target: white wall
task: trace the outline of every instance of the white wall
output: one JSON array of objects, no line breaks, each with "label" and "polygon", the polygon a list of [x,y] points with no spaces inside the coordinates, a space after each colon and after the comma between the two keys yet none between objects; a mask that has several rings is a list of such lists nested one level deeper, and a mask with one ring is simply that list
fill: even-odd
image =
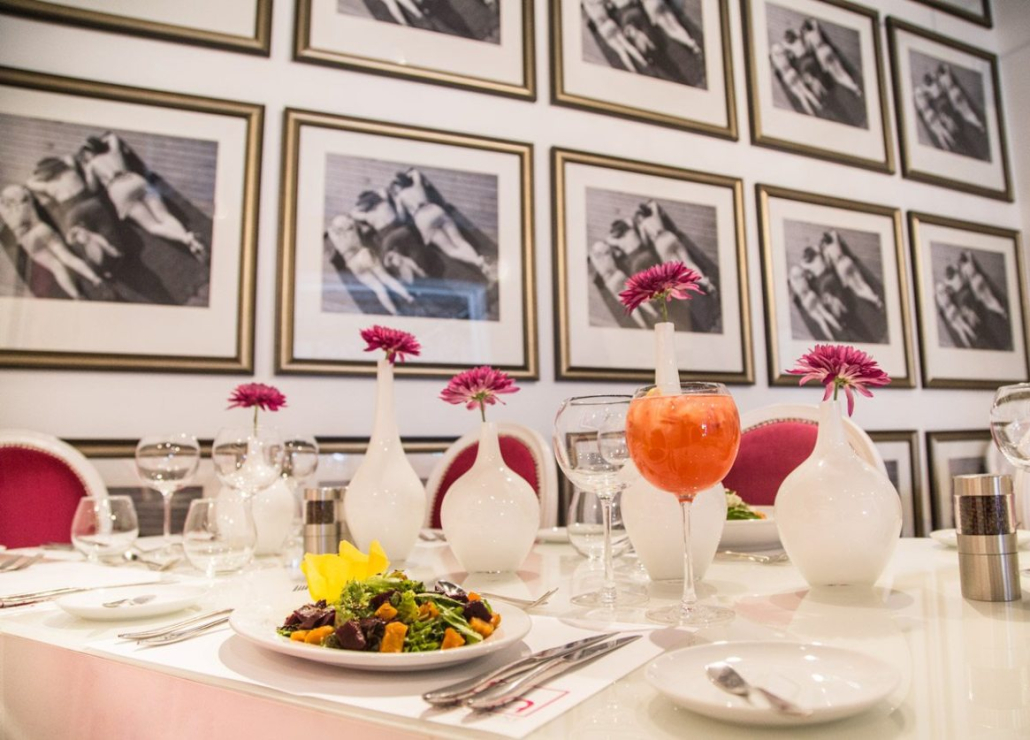
[{"label": "white wall", "polygon": [[[731,388],[742,411],[774,402],[817,402],[818,389],[768,388],[754,184],[759,182],[1014,228],[1030,227],[1030,198],[1019,195],[1017,204],[1008,204],[866,171],[755,147],[749,143],[740,4],[729,2],[735,89],[742,139],[731,142],[549,105],[547,2],[537,0],[536,24],[539,100],[533,103],[291,62],[294,2],[277,0],[274,11],[270,59],[0,16],[0,65],[129,85],[264,103],[266,107],[260,205],[256,329],[256,379],[275,382],[289,397],[289,406],[276,420],[280,426],[322,435],[368,436],[371,424],[373,380],[326,377],[273,376],[273,356],[282,110],[289,106],[533,142],[535,146],[535,210],[541,376],[492,415],[523,422],[547,433],[558,404],[565,396],[608,389],[631,390],[633,386],[554,382],[553,353],[549,148],[556,145],[744,178],[746,235],[757,385]],[[242,376],[7,370],[0,372],[0,426],[27,427],[75,438],[129,438],[160,429],[184,429],[208,438],[242,412],[225,412],[226,396]],[[1018,195],[1030,182],[1030,156],[1022,124],[1030,118],[1030,98],[1025,72],[1030,67],[1030,1],[996,0],[996,29],[983,29],[909,0],[864,0],[879,11],[993,51],[1003,52],[1003,95]],[[855,418],[865,429],[986,429],[990,391],[886,390],[859,402]],[[402,379],[396,384],[402,434],[409,436],[458,436],[475,424],[474,414],[436,400],[442,381]]]}]

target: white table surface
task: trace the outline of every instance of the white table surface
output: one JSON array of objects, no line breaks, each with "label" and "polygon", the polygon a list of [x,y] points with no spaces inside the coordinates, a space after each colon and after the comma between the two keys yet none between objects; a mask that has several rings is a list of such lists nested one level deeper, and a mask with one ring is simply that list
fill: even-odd
[{"label": "white table surface", "polygon": [[[716,559],[700,589],[702,597],[734,608],[738,616],[732,624],[700,633],[672,630],[664,634],[670,648],[720,640],[759,639],[816,642],[854,649],[880,658],[899,668],[903,680],[894,694],[875,708],[851,719],[802,729],[758,730],[710,720],[673,705],[647,683],[641,667],[532,734],[532,738],[743,738],[757,734],[774,738],[814,737],[853,738],[1029,738],[1030,729],[1030,578],[1023,576],[1023,599],[1008,604],[965,601],[960,594],[956,552],[925,539],[902,539],[886,573],[873,589],[809,589],[795,567]],[[397,737],[496,737],[476,730],[438,726],[318,700],[290,696],[269,688],[217,680],[193,671],[162,670],[132,660],[91,653],[88,644],[125,630],[127,623],[82,621],[50,605],[0,611],[0,736],[14,740],[57,737],[91,738],[308,737],[317,732],[334,732],[334,736],[385,739]],[[428,581],[441,576],[483,590],[530,598],[557,584],[560,593],[533,613],[569,616],[568,596],[593,586],[599,566],[578,556],[568,545],[539,544],[515,576],[464,575],[445,544],[421,543],[406,566],[411,575]],[[288,592],[296,582],[276,562],[264,561],[237,577],[221,579],[201,606],[214,609],[266,594]],[[652,604],[677,598],[680,583],[649,584]],[[133,630],[177,620],[181,614],[132,622]],[[633,559],[618,562],[622,574],[644,579]],[[1021,569],[1030,567],[1030,552],[1020,552]],[[643,607],[634,616],[642,622]]]}]

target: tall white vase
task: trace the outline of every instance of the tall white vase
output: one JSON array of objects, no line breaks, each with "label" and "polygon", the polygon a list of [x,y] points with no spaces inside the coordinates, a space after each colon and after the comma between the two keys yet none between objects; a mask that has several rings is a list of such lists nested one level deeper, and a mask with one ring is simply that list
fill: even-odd
[{"label": "tall white vase", "polygon": [[344,499],[346,523],[357,547],[366,552],[372,540],[378,540],[390,561],[404,562],[415,545],[425,516],[426,496],[423,484],[405,456],[394,414],[393,391],[393,365],[384,359],[378,361],[374,424],[372,436],[364,459],[347,487]]},{"label": "tall white vase", "polygon": [[786,477],[778,491],[775,503],[775,517],[783,546],[793,563],[812,586],[835,585],[872,586],[885,568],[896,546],[902,526],[902,509],[899,495],[887,476],[863,460],[852,448],[846,437],[839,402],[828,399],[821,404],[818,436],[812,455]]},{"label": "tall white vase", "polygon": [[523,478],[506,466],[501,455],[496,424],[485,421],[482,425],[476,460],[472,467],[452,484],[446,492],[441,509],[441,523],[449,545],[466,572],[504,572],[517,570],[532,548],[540,523],[540,506],[535,491]]}]

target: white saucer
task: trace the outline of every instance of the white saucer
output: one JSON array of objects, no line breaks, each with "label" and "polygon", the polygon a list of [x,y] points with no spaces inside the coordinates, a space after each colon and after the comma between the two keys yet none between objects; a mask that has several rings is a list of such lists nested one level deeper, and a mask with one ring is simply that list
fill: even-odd
[{"label": "white saucer", "polygon": [[766,519],[736,520],[726,520],[719,545],[719,549],[724,549],[741,551],[746,550],[764,550],[780,548],[780,540],[774,516],[774,506],[753,506],[753,510],[766,514]]},{"label": "white saucer", "polygon": [[[57,599],[55,603],[65,611],[81,618],[93,620],[112,621],[132,620],[167,614],[184,609],[196,603],[208,591],[206,587],[178,584],[156,583],[136,586],[103,588],[69,595]],[[131,604],[114,607],[102,607],[104,603],[152,594],[155,598],[143,604]]]},{"label": "white saucer", "polygon": [[[702,645],[675,651],[659,657],[647,667],[646,675],[651,685],[680,706],[712,718],[748,725],[795,725],[820,723],[854,715],[877,704],[896,688],[901,676],[894,667],[880,660],[858,652],[827,646],[787,642],[755,641]],[[750,704],[747,699],[727,693],[711,683],[706,674],[706,665],[722,661],[732,666],[749,682],[767,689],[813,712],[805,717],[787,715],[773,710],[758,696]]]},{"label": "white saucer", "polygon": [[539,530],[536,536],[536,541],[540,543],[566,543],[569,541],[567,527],[552,527]]},{"label": "white saucer", "polygon": [[[957,548],[957,534],[955,529],[942,529],[930,532],[930,537],[938,543],[947,547]],[[1026,530],[1017,530],[1017,548],[1025,548],[1030,541],[1030,531]]]}]

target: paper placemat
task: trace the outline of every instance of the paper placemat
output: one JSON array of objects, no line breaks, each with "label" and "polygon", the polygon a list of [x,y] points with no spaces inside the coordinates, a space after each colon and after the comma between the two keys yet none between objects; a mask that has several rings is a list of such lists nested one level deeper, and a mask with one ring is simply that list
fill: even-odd
[{"label": "paper placemat", "polygon": [[[87,651],[126,657],[139,662],[208,677],[218,682],[233,681],[262,686],[291,695],[311,697],[412,719],[491,732],[514,738],[522,738],[663,652],[664,648],[648,638],[652,630],[643,625],[612,625],[605,631],[644,632],[644,637],[529,692],[523,698],[493,712],[474,713],[465,708],[434,709],[420,698],[423,693],[503,665],[519,657],[515,647],[466,665],[431,671],[383,673],[342,668],[303,660],[266,650],[238,637],[227,627],[179,644],[144,648],[131,642],[116,640],[94,641],[85,646]],[[533,616],[533,627],[523,642],[534,652],[595,634],[552,617]]]}]

